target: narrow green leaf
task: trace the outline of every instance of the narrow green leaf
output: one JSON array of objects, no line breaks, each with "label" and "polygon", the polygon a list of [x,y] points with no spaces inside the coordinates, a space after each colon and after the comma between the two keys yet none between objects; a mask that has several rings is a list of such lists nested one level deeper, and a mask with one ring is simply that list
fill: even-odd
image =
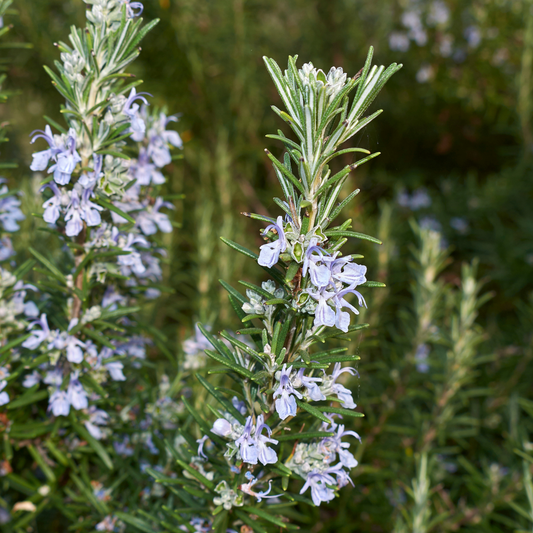
[{"label": "narrow green leaf", "polygon": [[246,420],[242,414],[237,410],[229,400],[216,391],[214,387],[198,373],[195,373],[196,377],[198,380],[211,395],[231,414],[242,424],[244,425]]},{"label": "narrow green leaf", "polygon": [[66,283],[66,278],[57,267],[33,248],[29,247],[30,252],[39,262],[45,266],[59,279],[64,283]]},{"label": "narrow green leaf", "polygon": [[211,490],[214,490],[215,484],[204,476],[199,472],[183,461],[177,458],[176,462],[184,469],[206,487]]},{"label": "narrow green leaf", "polygon": [[257,260],[259,256],[242,246],[230,240],[223,237],[219,238],[227,245],[246,256],[255,260]]},{"label": "narrow green leaf", "polygon": [[310,414],[322,421],[327,423],[330,424],[331,422],[322,412],[322,411],[306,402],[303,402],[297,399],[296,401],[298,406],[299,407]]},{"label": "narrow green leaf", "polygon": [[316,408],[321,412],[326,413],[334,413],[339,414],[344,416],[355,417],[362,417],[366,416],[362,413],[357,412],[349,409],[333,407],[329,406],[320,406]]},{"label": "narrow green leaf", "polygon": [[379,239],[361,233],[350,231],[344,231],[330,230],[325,232],[325,235],[329,237],[352,237],[373,242],[377,244],[383,244]]},{"label": "narrow green leaf", "polygon": [[121,520],[126,523],[146,533],[153,533],[157,530],[152,526],[143,520],[137,517],[132,516],[124,512],[116,511],[114,514]]},{"label": "narrow green leaf", "polygon": [[219,279],[219,283],[224,287],[224,289],[236,299],[242,303],[242,304],[247,303],[248,300],[241,294],[223,280]]},{"label": "narrow green leaf", "polygon": [[123,211],[110,202],[100,196],[96,199],[96,203],[97,203],[103,207],[115,213],[129,222],[133,224],[137,221],[128,214]]},{"label": "narrow green leaf", "polygon": [[282,528],[287,529],[287,524],[277,517],[269,513],[263,509],[256,506],[243,506],[242,509],[244,511],[258,516]]},{"label": "narrow green leaf", "polygon": [[210,350],[205,350],[205,352],[209,357],[240,374],[250,379],[254,377],[254,373],[243,367],[233,362],[222,356],[218,353]]}]

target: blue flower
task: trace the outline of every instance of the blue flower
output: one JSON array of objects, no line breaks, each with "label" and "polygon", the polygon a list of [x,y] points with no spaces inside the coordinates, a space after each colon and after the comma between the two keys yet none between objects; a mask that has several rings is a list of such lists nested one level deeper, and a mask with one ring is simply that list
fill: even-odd
[{"label": "blue flower", "polygon": [[[61,186],[70,183],[71,175],[78,163],[81,162],[81,158],[76,150],[76,145],[77,143],[75,130],[71,128],[68,132],[64,144],[58,147],[54,151],[53,157],[57,163],[48,168],[48,173],[54,173],[54,181]],[[32,141],[36,138],[40,136],[36,136]]]},{"label": "blue flower", "polygon": [[[272,432],[269,426],[264,423],[264,417],[262,413],[257,419],[257,425],[255,433],[255,444],[257,448],[257,456],[260,462],[264,465],[276,463],[278,459],[275,450],[267,446],[267,443],[277,444],[278,441],[270,438]],[[268,437],[261,434],[264,427],[267,431]]]},{"label": "blue flower", "polygon": [[365,301],[362,295],[357,291],[355,289],[356,284],[353,284],[348,287],[341,290],[334,295],[334,302],[336,310],[335,317],[335,324],[337,328],[344,332],[348,331],[350,323],[350,318],[349,313],[341,311],[344,308],[348,308],[355,314],[359,314],[358,310],[344,299],[345,295],[350,293],[355,294],[358,298],[359,305],[367,307]]},{"label": "blue flower", "polygon": [[166,117],[165,113],[161,113],[158,120],[154,122],[153,126],[148,133],[149,145],[148,143],[147,153],[157,167],[161,168],[171,163],[171,157],[169,145],[182,149],[183,144],[179,134],[175,131],[165,129],[171,121],[177,122],[177,116]]},{"label": "blue flower", "polygon": [[6,378],[11,374],[6,367],[0,367],[0,406],[7,404],[10,400],[9,395],[3,389],[7,386],[7,382],[5,378]]},{"label": "blue flower", "polygon": [[347,468],[352,468],[356,467],[358,463],[352,453],[348,451],[350,444],[346,442],[341,441],[342,437],[348,436],[352,436],[361,441],[360,435],[353,431],[345,431],[345,426],[333,423],[329,426],[323,423],[321,430],[327,432],[337,432],[333,437],[327,437],[321,440],[319,444],[319,451],[325,456],[325,460],[329,463],[334,462],[337,453],[339,456],[340,464]]},{"label": "blue flower", "polygon": [[199,444],[198,449],[198,456],[203,457],[201,458],[206,459],[208,458],[206,454],[204,453],[203,449],[205,442],[210,438],[206,435],[205,435],[201,438],[195,441]]},{"label": "blue flower", "polygon": [[222,419],[217,419],[214,423],[211,431],[216,434],[220,436],[225,437],[229,436],[232,431],[232,427],[230,423],[226,419],[220,418]]},{"label": "blue flower", "polygon": [[[0,189],[0,220],[6,232],[13,232],[20,229],[16,221],[24,220],[25,216],[19,208],[21,202],[15,196],[6,194],[8,193],[7,185],[3,185]],[[4,178],[0,178],[0,184],[4,184],[6,180]],[[3,195],[8,195],[3,197]]]},{"label": "blue flower", "polygon": [[309,290],[307,291],[310,296],[318,302],[318,304],[315,310],[314,327],[326,326],[331,327],[335,325],[335,321],[336,317],[335,312],[328,303],[335,295],[333,291],[328,291],[323,288],[319,291],[313,291]]},{"label": "blue flower", "polygon": [[0,380],[0,406],[5,405],[10,401],[9,395],[4,391],[2,390],[7,386],[7,382],[6,380],[2,380],[1,382]]},{"label": "blue flower", "polygon": [[276,498],[282,495],[281,494],[275,495],[269,495],[271,491],[272,487],[272,480],[269,480],[269,486],[268,491],[256,492],[251,488],[257,483],[258,479],[249,471],[244,475],[249,481],[249,483],[243,484],[238,487],[243,492],[256,498],[258,503],[262,501],[263,498]]},{"label": "blue flower", "polygon": [[366,282],[366,278],[367,266],[357,264],[351,262],[351,257],[343,258],[336,259],[332,266],[332,275],[334,279],[342,282],[353,287],[360,285]]},{"label": "blue flower", "polygon": [[317,507],[323,502],[327,502],[333,500],[335,496],[334,491],[330,486],[336,485],[335,479],[330,475],[338,472],[338,466],[327,469],[323,472],[319,472],[318,470],[314,470],[308,473],[306,481],[300,492],[301,495],[309,488],[311,488],[311,494],[313,502]]},{"label": "blue flower", "polygon": [[353,375],[357,375],[357,371],[353,367],[348,367],[342,368],[341,363],[336,363],[334,367],[334,371],[331,375],[331,387],[332,393],[336,394],[339,399],[342,403],[342,407],[349,409],[353,409],[357,407],[353,400],[352,392],[341,384],[335,382],[342,373],[347,372]]},{"label": "blue flower", "polygon": [[136,1],[132,2],[129,0],[122,0],[122,3],[125,4],[126,8],[126,13],[128,18],[133,18],[137,17],[141,15],[143,11],[143,4],[140,2]]},{"label": "blue flower", "polygon": [[[44,171],[48,165],[51,158],[55,161],[57,155],[61,150],[61,148],[57,146],[54,136],[49,125],[46,125],[44,131],[40,130],[36,130],[30,134],[35,136],[29,141],[33,144],[38,138],[44,138],[49,145],[49,149],[39,152],[32,154],[33,160],[29,168],[33,171]],[[37,133],[37,135],[33,134]]]},{"label": "blue flower", "polygon": [[41,187],[40,192],[44,191],[46,188],[50,188],[53,192],[53,196],[43,203],[42,206],[45,210],[43,216],[44,221],[50,224],[55,224],[60,217],[63,195],[59,188],[58,188],[54,182],[51,182]]},{"label": "blue flower", "polygon": [[316,245],[316,239],[312,239],[310,245],[306,251],[301,275],[306,276],[309,269],[311,283],[318,289],[325,288],[330,284],[331,278],[331,270],[330,265],[333,260],[326,251]]},{"label": "blue flower", "polygon": [[256,440],[251,436],[254,429],[251,415],[247,419],[241,435],[235,442],[235,444],[238,448],[243,462],[254,465],[257,464],[258,458],[258,452]]},{"label": "blue flower", "polygon": [[103,159],[103,155],[97,154],[93,154],[93,171],[89,173],[85,173],[79,178],[78,183],[85,189],[93,189],[98,179],[104,176],[104,174],[102,171]]},{"label": "blue flower", "polygon": [[161,172],[157,168],[155,164],[150,162],[150,157],[147,151],[144,147],[141,147],[139,151],[139,156],[137,160],[132,162],[129,168],[130,175],[137,180],[137,184],[145,186],[152,184],[157,185],[165,183],[165,178]]},{"label": "blue flower", "polygon": [[106,412],[102,410],[97,408],[94,405],[89,407],[89,420],[84,423],[86,428],[89,432],[95,439],[100,440],[103,435],[102,431],[99,426],[104,426],[108,423],[109,416]]},{"label": "blue flower", "polygon": [[164,207],[174,209],[174,207],[171,203],[162,201],[162,198],[157,198],[153,206],[147,207],[142,211],[139,214],[137,218],[137,224],[145,235],[151,235],[156,233],[158,228],[161,232],[168,233],[172,232],[172,225],[169,220],[168,215],[159,212],[160,207]]},{"label": "blue flower", "polygon": [[30,374],[26,375],[22,385],[26,388],[30,388],[41,381],[41,375],[36,371],[34,371]]},{"label": "blue flower", "polygon": [[149,103],[143,95],[152,96],[148,93],[137,93],[135,88],[132,88],[130,94],[126,100],[122,111],[130,120],[130,128],[131,136],[134,141],[139,142],[144,139],[146,128],[145,122],[139,113],[140,106],[134,101],[141,100],[146,106]]},{"label": "blue flower", "polygon": [[279,376],[279,385],[272,397],[276,399],[275,404],[276,410],[281,420],[285,420],[288,416],[295,416],[297,411],[295,396],[302,400],[302,394],[295,390],[290,378],[290,374],[292,370],[292,366],[287,369],[287,365],[284,364]]},{"label": "blue flower", "polygon": [[76,371],[71,374],[70,379],[69,385],[67,391],[67,397],[68,401],[72,406],[75,410],[86,409],[88,406],[88,401],[87,397],[86,392],[83,387],[78,378],[79,373]]},{"label": "blue flower", "polygon": [[307,394],[310,399],[314,401],[322,401],[326,399],[326,396],[322,392],[317,384],[318,383],[322,382],[322,378],[318,377],[312,377],[304,376],[304,368],[301,368],[298,372],[296,376],[294,381],[294,385],[297,386],[300,384],[307,388]]},{"label": "blue flower", "polygon": [[30,323],[28,327],[29,330],[31,330],[38,325],[42,330],[33,330],[31,336],[22,343],[22,347],[32,350],[36,349],[50,334],[50,331],[47,323],[47,319],[46,314],[42,314],[39,320],[36,320]]},{"label": "blue flower", "polygon": [[8,236],[3,236],[5,237],[0,238],[0,262],[5,260],[11,257],[15,254],[11,240]]},{"label": "blue flower", "polygon": [[287,247],[287,243],[283,227],[283,218],[279,215],[275,224],[271,224],[264,230],[263,234],[266,234],[270,230],[275,230],[278,235],[278,240],[265,244],[260,247],[260,254],[258,260],[259,265],[270,268],[278,262],[280,253],[285,251]]},{"label": "blue flower", "polygon": [[51,410],[54,416],[68,416],[70,409],[70,403],[67,396],[67,392],[59,389],[56,389],[50,397],[48,410]]}]

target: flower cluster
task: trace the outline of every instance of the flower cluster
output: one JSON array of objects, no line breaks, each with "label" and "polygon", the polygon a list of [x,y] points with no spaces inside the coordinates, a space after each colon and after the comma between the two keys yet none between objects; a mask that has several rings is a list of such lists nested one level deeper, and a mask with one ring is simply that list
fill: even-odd
[{"label": "flower cluster", "polygon": [[[351,230],[350,219],[338,227],[328,228],[341,210],[358,192],[351,193],[340,205],[336,204],[340,191],[350,172],[373,157],[365,150],[353,148],[341,152],[363,152],[368,156],[332,175],[328,163],[338,155],[337,148],[374,118],[378,113],[364,119],[362,115],[385,82],[399,67],[370,67],[371,53],[360,77],[349,79],[341,68],[332,68],[327,75],[308,63],[298,70],[292,57],[284,74],[271,59],[264,59],[288,112],[273,109],[290,125],[301,144],[296,143],[282,134],[271,136],[283,142],[287,149],[283,164],[268,152],[285,196],[284,201],[276,199],[276,204],[286,213],[275,218],[249,213],[251,218],[269,223],[262,235],[266,240],[257,255],[237,243],[223,239],[231,248],[256,259],[272,278],[258,286],[243,280],[247,298],[224,282],[232,305],[244,325],[235,336],[225,330],[216,336],[199,324],[195,338],[187,340],[186,350],[191,358],[201,351],[218,364],[213,372],[229,375],[227,380],[214,386],[198,373],[197,378],[217,403],[207,407],[217,416],[213,423],[206,422],[207,409],[184,400],[185,407],[200,425],[195,437],[182,429],[183,436],[190,445],[194,438],[198,445],[197,455],[180,447],[174,451],[183,472],[183,479],[198,481],[195,493],[202,498],[194,502],[184,493],[182,500],[188,505],[205,509],[205,516],[215,516],[213,528],[222,526],[225,516],[233,527],[247,527],[258,519],[254,505],[266,498],[292,498],[291,479],[304,481],[298,489],[301,495],[310,489],[314,505],[333,500],[337,489],[350,483],[349,471],[358,464],[343,438],[358,435],[333,419],[338,416],[344,420],[359,416],[351,391],[341,381],[342,374],[358,375],[353,366],[342,367],[342,362],[358,360],[358,356],[344,355],[345,348],[328,348],[313,352],[314,345],[359,329],[365,325],[351,325],[348,310],[358,315],[358,310],[346,300],[347,295],[354,294],[360,305],[367,305],[356,287],[381,284],[366,281],[367,267],[354,262],[359,256],[341,254],[341,246],[351,237],[378,242],[375,238]],[[187,525],[209,529],[212,523],[201,516]],[[356,94],[350,107],[346,96],[356,88]],[[283,519],[269,514],[271,522],[281,525]]]},{"label": "flower cluster", "polygon": [[[298,443],[291,457],[285,464],[306,480],[300,492],[302,494],[310,488],[313,502],[318,505],[323,502],[331,501],[335,496],[335,487],[340,488],[352,482],[346,469],[352,469],[358,464],[352,453],[348,449],[350,444],[341,440],[344,436],[352,436],[360,440],[359,435],[353,431],[345,430],[345,426],[333,422],[329,425],[325,423],[321,426],[321,431],[334,433],[333,435],[312,443]],[[339,461],[336,465],[332,464]]]},{"label": "flower cluster", "polygon": [[[281,254],[286,254],[285,258],[288,262],[292,260],[302,264],[302,288],[306,286],[293,305],[304,309],[315,316],[314,326],[335,326],[344,332],[348,331],[350,323],[349,313],[342,310],[347,308],[355,314],[359,314],[358,310],[344,298],[349,294],[357,295],[359,305],[365,305],[364,297],[354,288],[365,283],[367,267],[353,262],[352,256],[340,257],[340,251],[331,253],[323,246],[319,246],[319,242],[325,243],[328,239],[316,237],[316,231],[311,237],[299,235],[291,219],[287,216],[286,232],[282,217],[278,217],[277,222],[265,228],[264,235],[273,229],[279,238],[262,246],[258,261],[261,266],[272,268],[278,261]],[[316,302],[315,306],[309,301],[309,297]]]},{"label": "flower cluster", "polygon": [[[230,420],[223,418],[216,420],[213,426],[212,432],[220,436],[230,439],[226,456],[231,458],[236,454],[236,459],[255,466],[259,462],[264,465],[277,463],[278,458],[276,452],[268,444],[278,444],[277,440],[270,438],[272,432],[268,425],[264,423],[264,417],[261,413],[257,419],[255,425],[251,416],[248,417],[244,425],[240,424],[228,416]],[[263,434],[263,430],[266,430],[266,435]]]},{"label": "flower cluster", "polygon": [[[163,279],[160,258],[164,253],[149,239],[159,231],[168,232],[172,230],[171,220],[160,209],[174,206],[156,194],[166,181],[160,169],[171,162],[169,147],[182,147],[179,135],[165,127],[177,118],[160,113],[150,114],[145,93],[138,93],[134,85],[128,92],[112,74],[121,72],[139,52],[108,61],[104,52],[108,39],[133,38],[138,26],[116,24],[125,13],[126,18],[136,18],[142,11],[142,3],[111,0],[94,0],[88,16],[88,34],[92,35],[95,56],[100,63],[96,70],[79,33],[71,35],[72,48],[60,42],[61,58],[60,70],[79,91],[64,90],[68,105],[77,111],[69,116],[67,131],[54,135],[49,125],[33,134],[32,143],[43,139],[48,147],[33,154],[32,171],[50,173],[41,190],[49,195],[43,205],[45,221],[63,237],[75,239],[72,271],[63,278],[67,292],[71,293],[65,321],[69,327],[49,327],[49,314],[43,313],[28,326],[29,337],[22,344],[23,349],[47,355],[47,359],[24,378],[24,386],[28,388],[43,382],[50,390],[49,409],[54,416],[67,416],[72,409],[84,412],[83,420],[88,431],[96,440],[106,436],[109,415],[97,405],[101,400],[101,386],[109,381],[126,380],[124,361],[129,359],[134,364],[144,358],[147,339],[137,333],[128,310],[142,298],[155,298],[160,294],[156,285]],[[108,341],[105,323],[112,316],[118,325]],[[124,152],[133,150],[139,155],[132,159]],[[137,143],[128,148],[129,139]],[[88,291],[82,299],[80,291]]]}]

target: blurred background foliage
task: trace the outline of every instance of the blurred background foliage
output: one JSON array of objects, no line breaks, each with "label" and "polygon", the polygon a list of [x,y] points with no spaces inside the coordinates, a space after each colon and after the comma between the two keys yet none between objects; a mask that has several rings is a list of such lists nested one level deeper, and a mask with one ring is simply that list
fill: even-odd
[{"label": "blurred background foliage", "polygon": [[[271,200],[280,190],[263,148],[280,155],[280,147],[264,136],[284,127],[268,106],[280,103],[260,57],[267,55],[284,65],[289,53],[326,71],[333,64],[353,75],[361,68],[369,45],[374,45],[377,63],[402,62],[405,68],[388,83],[376,104],[385,111],[357,140],[358,145],[384,154],[353,174],[349,188],[363,191],[345,212],[357,229],[381,236],[384,247],[355,242],[353,252],[365,254],[371,279],[385,281],[389,288],[372,292],[364,320],[372,327],[351,345],[362,356],[357,396],[367,417],[357,428],[364,440],[354,489],[343,491],[341,508],[313,510],[314,531],[352,531],[354,515],[361,531],[446,531],[531,531],[533,506],[524,487],[530,486],[533,355],[531,334],[533,275],[533,186],[532,163],[533,13],[531,0],[385,0],[379,3],[366,0],[145,0],[145,19],[162,18],[133,68],[156,104],[181,114],[178,129],[185,143],[183,160],[174,165],[168,193],[185,193],[176,215],[183,227],[167,239],[172,248],[165,267],[174,293],[158,308],[154,323],[179,346],[197,320],[237,329],[218,279],[261,281],[261,271],[230,252],[219,239],[221,235],[252,248],[261,244],[258,224],[239,215],[244,210],[276,216],[279,210]],[[84,4],[77,0],[17,0],[20,21],[14,21],[17,41],[33,43],[33,50],[19,50],[10,68],[8,88],[18,92],[1,111],[0,121],[9,121],[11,142],[3,148],[2,159],[23,162],[9,177],[24,189],[27,211],[40,211],[30,192],[36,188],[25,162],[30,163],[29,132],[44,125],[42,116],[59,107],[60,99],[41,65],[51,65],[59,53],[52,43],[65,38],[71,24],[82,24]],[[436,231],[449,252],[424,266],[421,250],[431,250],[431,232],[422,233],[415,221]],[[466,283],[475,283],[483,279],[481,294],[491,295],[489,300],[469,302],[470,323],[461,313]],[[419,329],[423,304],[436,307],[428,322],[440,331]],[[35,235],[29,216],[18,243],[20,252]],[[463,342],[473,343],[467,359],[451,360]],[[417,526],[427,511],[437,521]],[[461,428],[447,430],[450,419],[461,419]],[[428,352],[431,369],[419,368]],[[447,397],[448,386],[456,380],[458,389]],[[460,337],[476,331],[476,339]],[[348,155],[338,166],[352,162]],[[476,268],[462,266],[476,260]],[[456,376],[457,364],[465,375]]]}]

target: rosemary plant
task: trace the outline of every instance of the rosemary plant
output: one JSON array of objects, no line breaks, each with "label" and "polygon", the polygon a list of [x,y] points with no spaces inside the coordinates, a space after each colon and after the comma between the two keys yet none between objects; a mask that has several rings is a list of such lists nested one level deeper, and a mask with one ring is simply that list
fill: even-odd
[{"label": "rosemary plant", "polygon": [[[366,281],[366,267],[355,262],[361,255],[341,255],[341,247],[352,237],[380,243],[376,238],[351,231],[351,220],[334,227],[332,223],[359,191],[353,191],[339,205],[338,198],[352,171],[377,155],[360,148],[338,149],[381,113],[362,117],[382,87],[401,66],[371,67],[372,48],[363,69],[350,80],[341,68],[332,68],[327,75],[307,63],[299,70],[292,56],[284,74],[272,59],[264,60],[287,111],[272,107],[297,136],[295,141],[280,132],[272,137],[281,141],[287,149],[282,163],[268,152],[285,198],[274,200],[285,215],[272,218],[245,212],[248,217],[268,223],[259,255],[229,240],[223,239],[231,248],[258,262],[272,278],[258,286],[245,281],[240,282],[247,290],[246,297],[222,280],[232,306],[245,326],[236,333],[250,338],[249,342],[222,331],[222,342],[201,325],[200,330],[213,347],[205,353],[220,365],[211,371],[229,374],[235,383],[230,389],[214,385],[198,373],[197,378],[217,403],[207,405],[216,419],[211,423],[205,413],[182,398],[202,433],[196,450],[194,435],[182,430],[183,445],[169,448],[182,470],[173,490],[184,506],[169,513],[169,520],[176,520],[188,531],[222,531],[240,526],[262,532],[281,527],[294,529],[280,513],[298,501],[317,506],[334,498],[338,490],[350,482],[349,470],[358,464],[348,447],[359,435],[346,429],[346,418],[363,416],[356,410],[351,391],[341,383],[343,373],[356,374],[353,368],[341,365],[359,358],[345,353],[347,348],[315,349],[326,341],[363,328],[365,324],[350,324],[349,310],[358,315],[358,310],[346,298],[353,293],[359,305],[365,305],[364,297],[356,288],[383,285]],[[366,156],[333,174],[329,165],[336,156],[362,152]],[[277,503],[265,504],[273,497]]]},{"label": "rosemary plant", "polygon": [[[5,476],[11,502],[20,498],[21,491],[28,499],[24,506],[14,506],[12,529],[17,532],[51,504],[72,523],[78,520],[80,512],[97,516],[87,518],[91,529],[105,530],[117,520],[109,510],[125,506],[124,499],[116,496],[109,508],[109,495],[124,479],[111,476],[117,457],[128,454],[128,445],[159,454],[152,440],[151,425],[158,429],[157,416],[140,419],[142,414],[135,393],[119,385],[128,379],[132,385],[141,378],[138,369],[145,367],[146,345],[163,342],[158,334],[153,341],[144,334],[154,329],[143,322],[140,310],[160,295],[162,275],[161,258],[165,254],[156,234],[172,232],[172,224],[165,210],[174,206],[160,195],[165,179],[160,170],[172,161],[171,148],[183,146],[179,135],[166,127],[178,118],[161,113],[148,111],[147,93],[136,93],[140,82],[124,71],[140,53],[139,43],[158,20],[142,25],[142,3],[117,0],[88,0],[87,25],[82,29],[73,27],[67,44],[60,41],[61,61],[56,61],[56,71],[46,69],[65,101],[61,109],[66,127],[45,116],[49,124],[33,133],[31,143],[40,143],[44,149],[33,154],[32,171],[45,174],[42,184],[44,220],[48,225],[47,231],[62,243],[61,252],[53,254],[29,249],[39,266],[36,270],[40,294],[37,305],[23,302],[26,291],[35,288],[18,282],[5,293],[18,307],[15,311],[30,317],[10,325],[27,328],[26,332],[2,329],[2,358],[1,401],[7,408],[4,438],[6,466],[15,458],[18,464]],[[13,230],[20,215],[16,201],[2,192],[2,205],[11,202],[2,220],[6,229]],[[46,489],[24,464],[29,455],[46,478]],[[21,268],[28,270],[36,261],[30,261]],[[74,507],[65,504],[65,499],[76,502]],[[126,443],[122,430],[129,432]]]}]

